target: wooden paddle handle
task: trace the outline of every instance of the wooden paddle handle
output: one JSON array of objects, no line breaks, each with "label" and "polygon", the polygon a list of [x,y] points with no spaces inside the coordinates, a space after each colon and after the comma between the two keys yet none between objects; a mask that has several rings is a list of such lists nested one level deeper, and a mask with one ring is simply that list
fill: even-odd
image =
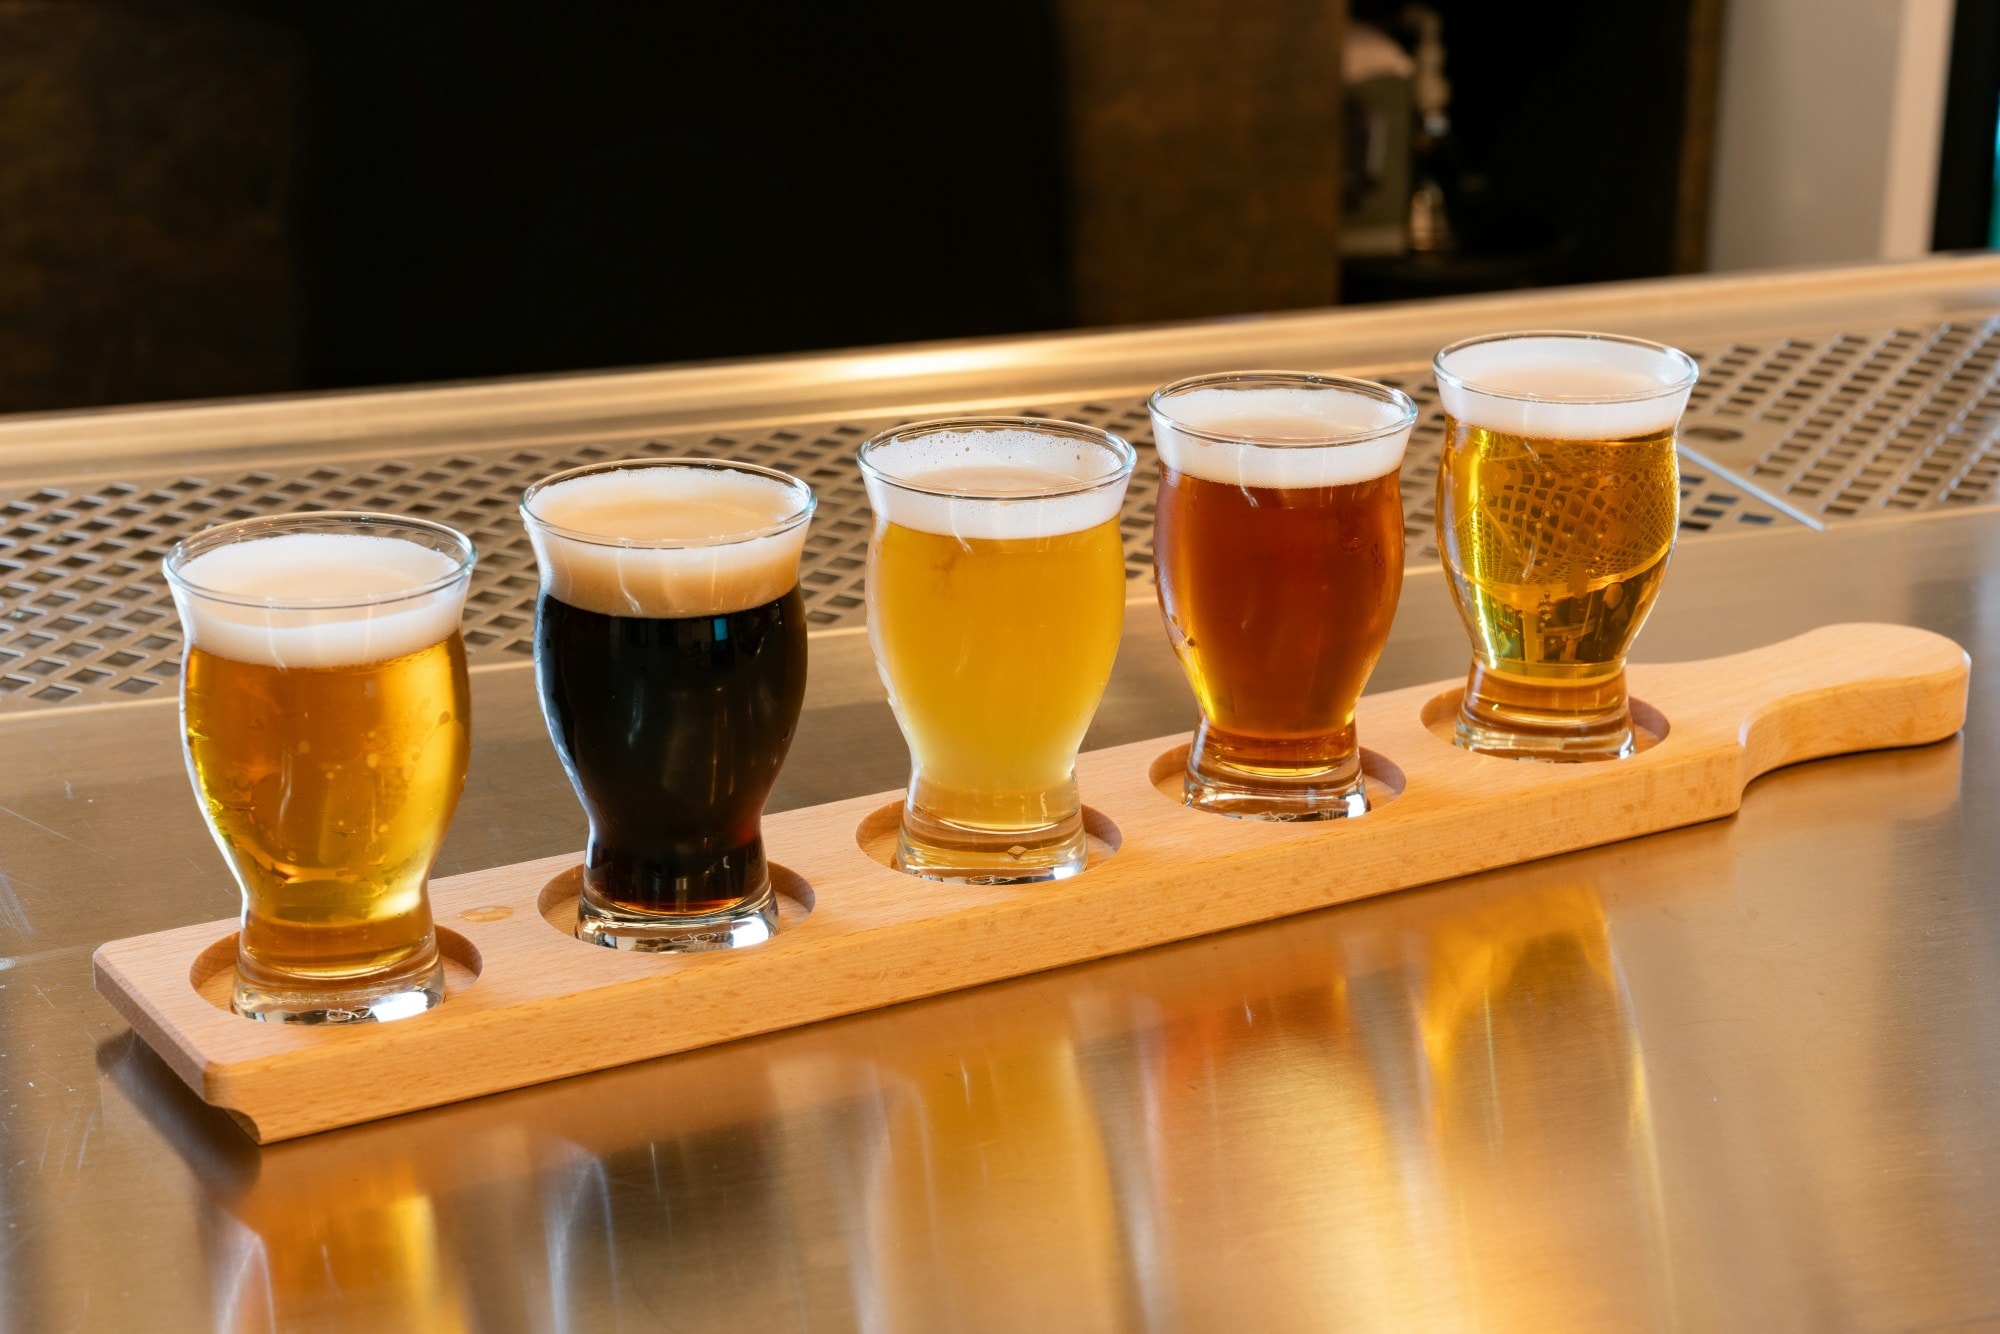
[{"label": "wooden paddle handle", "polygon": [[1633,693],[1643,700],[1648,684],[1670,682],[1678,675],[1698,672],[1709,686],[1708,702],[1718,709],[1734,709],[1741,720],[1744,783],[1778,767],[1831,755],[1929,743],[1949,737],[1961,729],[1966,715],[1970,657],[1955,641],[1927,630],[1890,624],[1852,623],[1822,627],[1781,642],[1725,658],[1636,669]]}]

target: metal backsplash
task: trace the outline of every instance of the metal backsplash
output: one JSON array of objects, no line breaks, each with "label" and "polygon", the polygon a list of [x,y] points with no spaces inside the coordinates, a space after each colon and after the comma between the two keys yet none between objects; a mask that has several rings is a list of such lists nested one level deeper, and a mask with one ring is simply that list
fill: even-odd
[{"label": "metal backsplash", "polygon": [[[875,418],[644,440],[641,444],[502,446],[424,457],[271,466],[219,476],[155,475],[73,486],[50,482],[24,494],[0,494],[0,710],[169,693],[179,669],[180,636],[158,562],[178,537],[228,519],[302,509],[381,509],[434,518],[468,532],[480,551],[464,629],[475,662],[527,656],[536,584],[532,555],[515,510],[522,488],[550,471],[625,454],[744,458],[802,476],[822,501],[805,553],[802,580],[811,623],[818,628],[860,623],[869,513],[852,453],[863,438],[897,419]],[[1943,506],[1992,503],[2000,470],[1999,320],[1730,346],[1707,355],[1683,433],[1682,537],[1822,523]],[[1423,410],[1402,472],[1410,562],[1434,562],[1433,486],[1443,426],[1427,367],[1382,376],[1411,393]],[[1148,581],[1157,471],[1142,459],[1121,515],[1129,579]],[[1041,405],[1040,413],[1097,424],[1149,447],[1152,433],[1141,398]]]}]

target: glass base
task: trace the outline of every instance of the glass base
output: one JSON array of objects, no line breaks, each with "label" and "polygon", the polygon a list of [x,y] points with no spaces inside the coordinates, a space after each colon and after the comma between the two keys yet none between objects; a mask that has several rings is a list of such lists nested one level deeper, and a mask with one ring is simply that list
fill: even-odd
[{"label": "glass base", "polygon": [[1636,752],[1636,737],[1622,669],[1610,677],[1586,683],[1523,682],[1473,664],[1454,729],[1454,743],[1464,749],[1493,757],[1551,762],[1582,762],[1625,758]]},{"label": "glass base", "polygon": [[735,948],[764,943],[777,933],[779,921],[776,895],[768,881],[761,890],[724,910],[699,914],[664,914],[636,912],[593,900],[587,888],[579,898],[576,938],[610,948],[638,952],[682,953]]},{"label": "glass base", "polygon": [[1183,787],[1183,803],[1190,807],[1231,818],[1296,822],[1351,818],[1366,814],[1370,808],[1358,752],[1332,765],[1255,768],[1222,759],[1219,746],[1205,726],[1190,749]]},{"label": "glass base", "polygon": [[259,984],[248,981],[238,972],[232,996],[232,1009],[241,1016],[260,1021],[318,1025],[392,1021],[420,1014],[440,1004],[445,999],[445,980],[442,959],[434,953],[427,967],[361,984],[347,983],[337,987],[298,988]]},{"label": "glass base", "polygon": [[1068,878],[1085,870],[1088,847],[1080,811],[1055,825],[1032,831],[992,831],[972,829],[927,817],[921,811],[905,806],[892,864],[895,869],[927,879],[985,885],[1035,883]]}]

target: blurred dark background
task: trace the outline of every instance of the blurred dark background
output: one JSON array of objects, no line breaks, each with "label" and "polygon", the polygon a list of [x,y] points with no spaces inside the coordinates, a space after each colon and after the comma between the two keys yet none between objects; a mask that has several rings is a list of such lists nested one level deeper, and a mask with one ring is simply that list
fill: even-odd
[{"label": "blurred dark background", "polygon": [[1342,128],[1342,35],[1369,22],[1410,51],[1417,45],[1405,4],[1326,0],[986,0],[954,7],[879,0],[579,7],[464,0],[395,4],[248,0],[0,0],[0,410],[24,410],[581,369],[1255,311],[1459,291],[1664,274],[1702,267],[1721,0],[1550,0],[1531,6],[1438,0],[1451,92],[1448,129],[1427,147],[1452,223],[1449,244],[1425,253],[1342,254],[1342,171],[1370,149]]}]

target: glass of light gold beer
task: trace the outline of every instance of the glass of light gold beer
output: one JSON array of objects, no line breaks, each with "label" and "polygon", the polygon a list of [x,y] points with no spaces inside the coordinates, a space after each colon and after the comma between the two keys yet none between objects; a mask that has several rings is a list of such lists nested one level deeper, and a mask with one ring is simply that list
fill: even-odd
[{"label": "glass of light gold beer", "polygon": [[1163,386],[1149,400],[1161,470],[1153,543],[1158,595],[1168,635],[1202,711],[1184,774],[1183,800],[1198,809],[1245,819],[1310,820],[1361,815],[1368,809],[1355,716],[1360,696],[1389,635],[1403,580],[1404,527],[1399,470],[1417,410],[1405,393],[1373,382],[1295,372],[1243,372],[1194,377]]},{"label": "glass of light gold beer", "polygon": [[1678,527],[1677,425],[1698,374],[1694,361],[1678,349],[1620,336],[1556,331],[1496,335],[1458,342],[1436,354],[1434,369],[1447,426],[1437,483],[1436,530],[1450,589],[1472,640],[1473,662],[1454,729],[1458,746],[1510,758],[1568,761],[1619,758],[1634,752],[1635,736],[1624,676],[1627,656],[1659,593]]},{"label": "glass of light gold beer", "polygon": [[875,518],[867,569],[868,624],[877,665],[911,754],[912,772],[894,855],[897,868],[928,878],[992,884],[1044,881],[1075,875],[1086,866],[1086,836],[1074,770],[1078,750],[1108,681],[1122,632],[1125,579],[1118,515],[1136,456],[1128,442],[1101,430],[1051,419],[995,418],[928,421],[885,432],[862,445],[859,460]]},{"label": "glass of light gold beer", "polygon": [[442,1001],[444,977],[427,892],[427,878],[463,788],[469,745],[469,687],[460,620],[475,551],[466,536],[439,524],[381,514],[330,512],[255,518],[222,525],[176,544],[164,565],[185,633],[181,702],[187,761],[206,822],[243,892],[233,1009],[253,1019],[308,1023],[390,1020],[422,1012]]}]

